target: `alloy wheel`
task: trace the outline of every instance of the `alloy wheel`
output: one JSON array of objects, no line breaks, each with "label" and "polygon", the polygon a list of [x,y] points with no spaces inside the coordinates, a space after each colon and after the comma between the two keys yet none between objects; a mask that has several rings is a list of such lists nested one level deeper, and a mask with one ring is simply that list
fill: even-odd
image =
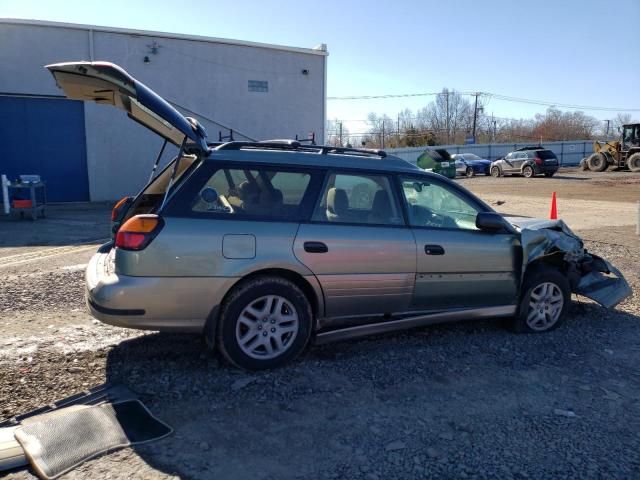
[{"label": "alloy wheel", "polygon": [[564,305],[564,298],[562,290],[555,283],[549,282],[544,282],[535,287],[531,292],[530,296],[526,322],[531,329],[537,331],[542,331],[550,329],[558,321]]},{"label": "alloy wheel", "polygon": [[236,325],[236,339],[242,352],[252,358],[265,360],[275,358],[283,354],[292,344],[298,332],[299,326],[299,319],[298,314],[293,304],[283,297],[276,295],[269,295],[254,300],[244,308],[238,318]]}]

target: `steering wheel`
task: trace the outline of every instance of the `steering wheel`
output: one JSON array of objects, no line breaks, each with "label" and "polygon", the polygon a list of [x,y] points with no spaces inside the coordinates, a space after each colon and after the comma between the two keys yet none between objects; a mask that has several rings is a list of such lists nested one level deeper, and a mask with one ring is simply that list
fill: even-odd
[{"label": "steering wheel", "polygon": [[437,213],[427,207],[413,205],[413,216],[420,225],[429,227],[444,228],[456,228],[457,225],[451,217]]}]

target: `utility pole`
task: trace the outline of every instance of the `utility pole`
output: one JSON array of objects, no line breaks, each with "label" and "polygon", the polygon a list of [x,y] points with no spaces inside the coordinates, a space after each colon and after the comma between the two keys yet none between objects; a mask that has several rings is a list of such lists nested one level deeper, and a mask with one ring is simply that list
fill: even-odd
[{"label": "utility pole", "polygon": [[450,144],[450,140],[449,121],[449,92],[447,89],[446,94],[446,124],[447,140],[447,144]]},{"label": "utility pole", "polygon": [[343,145],[343,123],[342,120],[339,124],[339,142],[341,148]]},{"label": "utility pole", "polygon": [[606,135],[608,138],[610,125],[610,120],[608,119],[603,121],[606,122]]},{"label": "utility pole", "polygon": [[400,145],[400,114],[398,114],[397,117],[397,147],[401,146]]},{"label": "utility pole", "polygon": [[385,122],[383,118],[382,129],[381,147],[383,150],[385,147]]},{"label": "utility pole", "polygon": [[478,105],[477,107],[479,93],[476,92],[474,95],[475,97],[474,109],[473,126],[473,134],[472,132],[474,144],[476,143],[476,129],[477,117]]}]

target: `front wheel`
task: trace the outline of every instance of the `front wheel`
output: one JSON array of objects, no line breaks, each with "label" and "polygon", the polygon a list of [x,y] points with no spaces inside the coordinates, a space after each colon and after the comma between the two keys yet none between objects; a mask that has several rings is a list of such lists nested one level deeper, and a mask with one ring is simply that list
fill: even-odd
[{"label": "front wheel", "polygon": [[222,354],[229,362],[238,367],[249,370],[261,370],[277,367],[293,359],[303,351],[311,336],[313,316],[309,302],[305,295],[294,283],[279,277],[268,276],[255,278],[240,284],[230,295],[222,307],[216,342]]},{"label": "front wheel", "polygon": [[466,172],[465,172],[467,177],[471,177],[475,176],[475,173],[472,167],[467,167]]},{"label": "front wheel", "polygon": [[640,172],[640,152],[632,154],[629,158],[627,162],[629,169],[633,172]]},{"label": "front wheel", "polygon": [[564,319],[570,303],[570,287],[567,278],[558,270],[545,266],[536,266],[526,274],[522,289],[523,293],[516,315],[513,320],[513,330],[522,333],[539,333],[551,330],[559,326]]},{"label": "front wheel", "polygon": [[522,171],[524,177],[527,178],[532,178],[534,175],[534,171],[532,167],[530,166],[525,166]]},{"label": "front wheel", "polygon": [[501,172],[499,167],[495,166],[490,169],[490,173],[492,177],[497,178],[501,176]]},{"label": "front wheel", "polygon": [[601,172],[607,169],[608,164],[606,156],[602,153],[594,153],[587,158],[586,162],[590,171]]}]

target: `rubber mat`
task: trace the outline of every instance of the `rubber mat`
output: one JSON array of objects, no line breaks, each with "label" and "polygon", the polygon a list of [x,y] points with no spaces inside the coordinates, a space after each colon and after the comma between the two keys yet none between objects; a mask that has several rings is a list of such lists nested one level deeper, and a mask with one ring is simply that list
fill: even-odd
[{"label": "rubber mat", "polygon": [[89,407],[58,415],[43,421],[21,426],[14,431],[15,437],[22,447],[34,470],[43,479],[53,479],[91,458],[114,449],[157,440],[170,434],[172,429],[152,415],[138,399],[116,403],[109,403]]},{"label": "rubber mat", "polygon": [[[27,465],[29,462],[25,455],[22,447],[14,437],[15,431],[19,426],[13,426],[0,428],[0,471],[7,470]],[[24,418],[23,425],[35,423],[46,420],[55,416],[88,407],[84,405],[74,405],[60,409],[52,410],[34,417]]]},{"label": "rubber mat", "polygon": [[65,398],[23,414],[21,414],[7,420],[0,422],[0,428],[4,427],[17,426],[25,420],[34,417],[38,417],[46,413],[74,405],[95,405],[108,402],[115,403],[137,399],[137,395],[125,386],[120,384],[113,385],[109,383],[103,384]]}]

